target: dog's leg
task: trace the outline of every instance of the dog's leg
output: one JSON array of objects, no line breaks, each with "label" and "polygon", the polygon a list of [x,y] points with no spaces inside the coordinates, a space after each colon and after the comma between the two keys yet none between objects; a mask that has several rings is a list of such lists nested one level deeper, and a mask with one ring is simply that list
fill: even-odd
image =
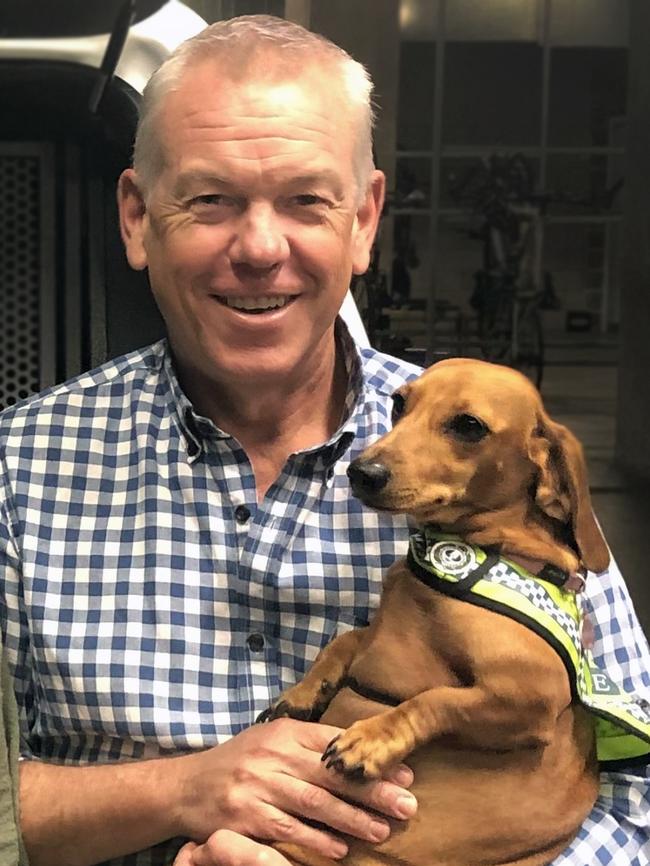
[{"label": "dog's leg", "polygon": [[561,688],[536,689],[528,682],[515,683],[512,677],[506,688],[492,688],[489,682],[471,687],[441,687],[428,690],[379,715],[356,722],[330,744],[323,757],[328,766],[355,778],[379,778],[387,768],[404,759],[418,747],[437,737],[450,733],[458,746],[476,749],[512,750],[541,748],[548,744],[558,715],[569,703],[568,686]]},{"label": "dog's leg", "polygon": [[317,722],[336,693],[352,662],[366,633],[366,628],[358,628],[345,633],[337,637],[320,652],[309,671],[300,682],[282,694],[275,703],[258,717],[259,722],[287,716],[293,718]]}]

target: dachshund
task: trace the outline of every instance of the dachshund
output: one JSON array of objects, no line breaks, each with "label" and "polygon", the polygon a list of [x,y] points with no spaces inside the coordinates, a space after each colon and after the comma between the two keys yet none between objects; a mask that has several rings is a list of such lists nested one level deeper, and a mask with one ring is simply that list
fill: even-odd
[{"label": "dachshund", "polygon": [[[387,571],[379,608],[369,626],[341,634],[320,653],[304,680],[285,692],[262,716],[313,719],[345,729],[324,753],[329,767],[353,779],[376,779],[398,762],[406,761],[414,772],[418,814],[407,823],[392,820],[389,840],[377,845],[347,837],[349,852],[341,862],[355,866],[536,866],[549,863],[571,842],[596,799],[599,783],[593,717],[573,696],[567,670],[556,649],[533,629],[509,616],[431,587],[414,573],[412,564],[402,559]],[[348,466],[353,493],[374,510],[407,514],[419,527],[429,527],[504,558],[528,574],[561,573],[571,581],[587,571],[600,572],[608,568],[609,552],[592,511],[583,450],[571,431],[550,419],[533,384],[516,370],[477,360],[446,358],[394,393],[394,427]],[[294,845],[279,842],[276,846],[291,862],[305,866],[334,866],[334,862]]]}]

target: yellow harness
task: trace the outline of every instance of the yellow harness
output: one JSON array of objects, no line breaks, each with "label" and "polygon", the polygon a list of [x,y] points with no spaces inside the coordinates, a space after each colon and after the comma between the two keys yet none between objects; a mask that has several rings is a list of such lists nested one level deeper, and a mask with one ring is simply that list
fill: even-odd
[{"label": "yellow harness", "polygon": [[595,663],[591,651],[583,645],[582,634],[584,618],[579,595],[539,576],[531,574],[519,565],[466,543],[457,537],[441,534],[427,527],[411,534],[407,563],[414,574],[433,589],[511,617],[543,637],[558,653],[566,667],[574,697],[595,714],[596,720],[597,752],[601,762],[646,758],[650,759],[650,702],[622,689]]}]

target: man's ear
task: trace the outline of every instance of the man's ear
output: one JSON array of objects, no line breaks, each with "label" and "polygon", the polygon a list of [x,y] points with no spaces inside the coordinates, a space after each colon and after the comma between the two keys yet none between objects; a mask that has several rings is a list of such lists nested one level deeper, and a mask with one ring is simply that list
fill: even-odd
[{"label": "man's ear", "polygon": [[144,235],[148,217],[143,196],[137,182],[137,177],[133,169],[125,169],[121,175],[118,183],[117,194],[121,234],[130,266],[136,270],[143,270],[147,265],[147,257],[144,242]]},{"label": "man's ear", "polygon": [[380,170],[373,170],[369,179],[365,196],[357,210],[353,232],[352,247],[352,269],[354,274],[362,274],[369,268],[371,249],[376,233],[383,207],[385,194],[385,175]]}]

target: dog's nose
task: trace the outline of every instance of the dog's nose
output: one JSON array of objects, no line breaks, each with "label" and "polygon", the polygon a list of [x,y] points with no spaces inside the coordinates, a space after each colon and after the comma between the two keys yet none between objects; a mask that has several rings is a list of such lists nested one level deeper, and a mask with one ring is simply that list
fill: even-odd
[{"label": "dog's nose", "polygon": [[353,489],[368,492],[374,493],[378,492],[384,488],[388,482],[391,476],[390,470],[384,465],[380,463],[365,462],[360,460],[354,460],[348,468],[347,473],[352,485]]}]

